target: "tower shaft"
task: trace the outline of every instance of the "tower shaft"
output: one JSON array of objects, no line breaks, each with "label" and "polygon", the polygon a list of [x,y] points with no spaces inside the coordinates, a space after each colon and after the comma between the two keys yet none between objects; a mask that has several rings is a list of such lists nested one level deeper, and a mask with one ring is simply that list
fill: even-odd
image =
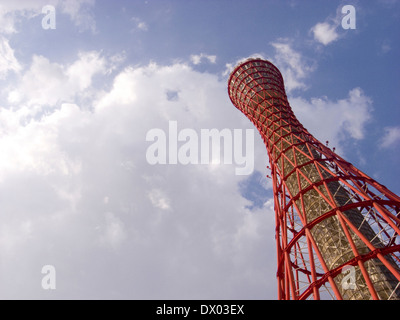
[{"label": "tower shaft", "polygon": [[278,299],[319,299],[331,296],[337,299],[400,299],[400,233],[399,226],[400,198],[343,159],[312,136],[296,118],[287,100],[282,76],[277,68],[268,61],[257,59],[251,59],[239,65],[232,73],[228,85],[229,96],[233,104],[251,120],[258,130],[267,148],[272,174],[276,223]]}]

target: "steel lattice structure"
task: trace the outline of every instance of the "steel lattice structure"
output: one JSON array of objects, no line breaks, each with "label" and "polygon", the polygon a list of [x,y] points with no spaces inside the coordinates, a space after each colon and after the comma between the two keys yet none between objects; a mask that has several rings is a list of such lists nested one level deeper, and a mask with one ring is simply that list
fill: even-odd
[{"label": "steel lattice structure", "polygon": [[311,135],[296,118],[288,102],[281,73],[274,65],[267,61],[259,59],[250,59],[236,66],[229,79],[228,90],[232,103],[249,118],[259,131],[268,151],[273,185],[276,227],[278,299],[284,300],[295,299],[324,299],[330,297],[334,299],[400,299],[400,198],[396,195],[345,160]]}]

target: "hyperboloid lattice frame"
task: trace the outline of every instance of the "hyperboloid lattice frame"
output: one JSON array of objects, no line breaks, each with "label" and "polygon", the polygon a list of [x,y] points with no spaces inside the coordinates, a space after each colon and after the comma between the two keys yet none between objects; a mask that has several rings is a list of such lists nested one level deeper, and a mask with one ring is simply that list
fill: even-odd
[{"label": "hyperboloid lattice frame", "polygon": [[251,120],[260,133],[268,151],[273,185],[276,227],[278,299],[284,300],[295,299],[400,299],[400,293],[400,216],[400,198],[383,186],[356,168],[310,134],[295,117],[288,102],[281,73],[274,65],[267,61],[259,59],[250,59],[240,64],[232,73],[228,83],[228,91],[232,103]]}]

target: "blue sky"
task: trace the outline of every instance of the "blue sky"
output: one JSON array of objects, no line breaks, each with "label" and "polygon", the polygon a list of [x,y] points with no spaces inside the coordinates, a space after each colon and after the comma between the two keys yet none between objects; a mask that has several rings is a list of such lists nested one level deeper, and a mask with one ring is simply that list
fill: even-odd
[{"label": "blue sky", "polygon": [[[399,169],[400,125],[399,58],[400,0],[358,1],[227,1],[223,0],[187,1],[24,0],[16,1],[0,0],[0,7],[0,180],[0,202],[2,209],[0,220],[0,298],[64,298],[183,299],[276,299],[274,219],[271,181],[266,178],[268,161],[261,139],[255,134],[254,171],[251,176],[236,176],[233,165],[150,165],[146,160],[146,133],[155,128],[167,131],[169,121],[177,121],[178,129],[253,129],[251,123],[231,105],[227,92],[227,80],[232,69],[240,60],[253,56],[269,59],[282,71],[291,107],[301,122],[318,140],[330,142],[343,157],[396,193],[400,194]],[[56,272],[56,290],[44,290],[41,285],[43,265],[54,265]],[[356,9],[356,29],[343,29],[341,8],[349,3]],[[42,7],[53,4],[56,15],[56,29],[42,29]]]}]

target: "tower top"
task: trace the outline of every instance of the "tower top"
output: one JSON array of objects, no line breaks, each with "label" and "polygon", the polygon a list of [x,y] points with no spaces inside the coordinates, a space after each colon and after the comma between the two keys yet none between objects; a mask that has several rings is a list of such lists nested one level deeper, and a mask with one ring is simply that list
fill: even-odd
[{"label": "tower top", "polygon": [[266,60],[258,58],[249,58],[239,63],[231,73],[228,82],[228,93],[231,101],[235,107],[242,111],[244,106],[253,96],[261,91],[268,92],[272,94],[279,92],[280,98],[287,99],[286,95],[283,77],[278,68],[270,62]]},{"label": "tower top", "polygon": [[230,74],[228,82],[228,86],[230,84],[232,79],[235,75],[236,73],[242,69],[246,70],[247,69],[251,67],[249,66],[265,66],[267,65],[275,71],[283,78],[279,70],[274,64],[267,60],[259,58],[253,58],[251,57],[246,59],[239,62]]}]

